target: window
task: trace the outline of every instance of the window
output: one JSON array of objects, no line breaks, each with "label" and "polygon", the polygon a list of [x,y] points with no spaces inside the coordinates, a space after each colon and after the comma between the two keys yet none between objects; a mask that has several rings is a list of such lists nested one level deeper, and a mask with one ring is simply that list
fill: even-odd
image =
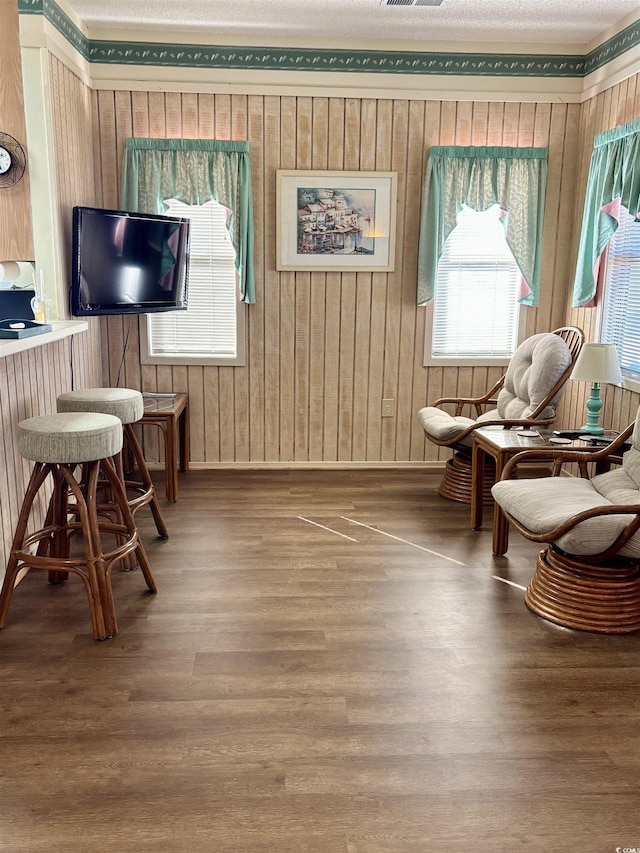
[{"label": "window", "polygon": [[625,208],[621,206],[619,225],[608,244],[607,257],[604,275],[604,290],[600,314],[600,342],[616,344],[623,378],[633,380],[633,390],[640,390],[640,221],[631,216]]},{"label": "window", "polygon": [[521,275],[507,242],[500,219],[501,208],[496,204],[479,213],[464,205],[458,217],[458,223],[449,236],[439,263],[434,298],[427,306],[427,326],[425,338],[425,365],[459,364],[465,360],[478,364],[504,363],[510,359],[519,343],[519,308],[518,299]]},{"label": "window", "polygon": [[172,199],[165,202],[167,215],[189,218],[191,222],[188,286],[188,310],[182,311],[148,314],[143,329],[143,343],[146,347],[145,363],[198,364],[229,364],[238,365],[244,363],[244,314],[239,308],[235,264],[236,255],[227,226],[229,210],[214,200],[201,205],[188,205]]}]

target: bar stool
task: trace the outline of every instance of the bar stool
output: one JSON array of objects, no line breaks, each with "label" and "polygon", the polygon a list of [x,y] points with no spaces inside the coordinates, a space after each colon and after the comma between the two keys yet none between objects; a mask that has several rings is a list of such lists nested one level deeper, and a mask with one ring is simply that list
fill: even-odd
[{"label": "bar stool", "polygon": [[[116,563],[134,553],[150,591],[155,593],[157,589],[145,551],[139,536],[123,485],[111,461],[122,450],[123,434],[120,420],[113,415],[90,413],[61,413],[26,419],[18,424],[17,447],[22,456],[35,463],[19,515],[0,598],[0,628],[4,627],[18,573],[25,568],[48,571],[50,583],[58,583],[67,579],[70,572],[78,575],[84,583],[88,598],[93,631],[96,639],[105,639],[118,633],[111,583],[111,570]],[[109,485],[122,523],[99,519],[97,493],[99,472]],[[44,525],[28,534],[34,503],[42,491],[49,495],[51,480],[53,486]],[[73,502],[73,512],[69,511],[69,501]]]},{"label": "bar stool", "polygon": [[153,482],[132,424],[141,419],[144,413],[144,404],[142,394],[136,390],[124,388],[92,388],[61,393],[57,399],[57,412],[89,412],[112,415],[118,417],[122,424],[124,445],[129,449],[143,481],[126,480],[121,453],[116,460],[116,467],[125,486],[131,511],[134,516],[139,507],[149,504],[159,536],[164,539],[168,539],[168,531],[160,507]]}]

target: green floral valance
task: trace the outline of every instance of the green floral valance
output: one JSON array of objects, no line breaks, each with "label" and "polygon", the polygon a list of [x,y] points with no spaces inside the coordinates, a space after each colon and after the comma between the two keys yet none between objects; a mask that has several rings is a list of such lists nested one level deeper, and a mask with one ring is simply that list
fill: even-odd
[{"label": "green floral valance", "polygon": [[254,231],[248,142],[186,139],[127,138],[125,144],[122,196],[122,208],[132,211],[165,213],[164,200],[174,198],[191,205],[202,204],[213,199],[231,210],[229,228],[236,252],[236,265],[240,280],[240,290],[244,302],[255,303],[255,286],[253,257]]},{"label": "green floral valance", "polygon": [[434,298],[438,264],[447,238],[456,225],[458,214],[464,205],[481,212],[497,202],[503,210],[501,218],[507,240],[526,286],[520,302],[537,306],[539,298],[542,232],[547,169],[547,149],[539,148],[437,146],[429,149],[422,206],[418,274],[418,305],[424,304]]},{"label": "green floral valance", "polygon": [[603,251],[618,227],[620,206],[626,207],[632,216],[638,217],[640,210],[640,118],[595,136],[587,186],[573,295],[573,306],[578,307],[589,303],[595,298],[599,265]]}]

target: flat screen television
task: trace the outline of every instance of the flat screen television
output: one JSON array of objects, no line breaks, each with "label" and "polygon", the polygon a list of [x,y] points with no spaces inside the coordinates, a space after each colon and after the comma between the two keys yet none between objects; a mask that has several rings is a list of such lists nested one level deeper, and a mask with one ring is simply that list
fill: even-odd
[{"label": "flat screen television", "polygon": [[187,280],[189,253],[189,219],[78,206],[73,210],[73,247],[71,293],[71,312],[75,316],[146,313],[187,309]]}]

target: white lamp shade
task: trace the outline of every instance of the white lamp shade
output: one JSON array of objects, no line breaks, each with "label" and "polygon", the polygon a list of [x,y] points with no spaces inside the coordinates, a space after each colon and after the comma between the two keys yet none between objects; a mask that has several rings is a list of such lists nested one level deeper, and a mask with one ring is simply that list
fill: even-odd
[{"label": "white lamp shade", "polygon": [[622,384],[622,379],[617,350],[614,344],[587,343],[583,345],[571,375],[571,380],[586,381],[599,383]]}]

